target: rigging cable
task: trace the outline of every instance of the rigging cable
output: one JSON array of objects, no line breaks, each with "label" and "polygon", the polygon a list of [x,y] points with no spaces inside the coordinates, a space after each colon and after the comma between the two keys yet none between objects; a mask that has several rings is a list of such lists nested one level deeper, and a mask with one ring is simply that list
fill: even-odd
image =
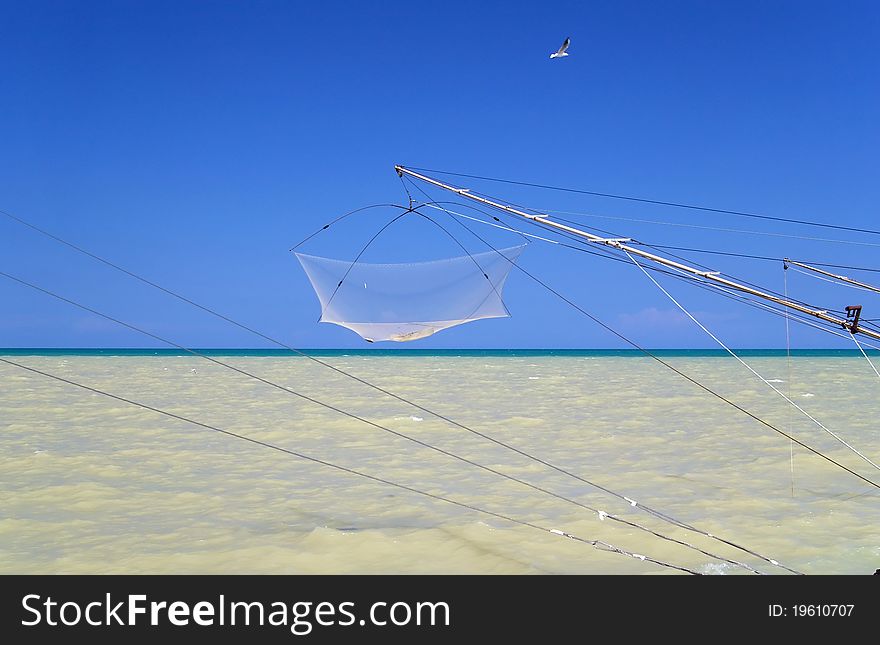
[{"label": "rigging cable", "polygon": [[[556,216],[557,213],[561,215],[573,215],[656,225],[661,225],[731,233],[812,241],[863,246],[880,247],[880,243],[832,238],[828,238],[751,230],[709,226],[705,225],[645,219],[603,215],[593,213],[570,211],[547,210],[542,212],[550,213],[554,219],[564,222],[572,223],[573,221]],[[573,222],[578,225],[582,222]]]},{"label": "rigging cable", "polygon": [[560,187],[528,182],[503,179],[413,167],[413,170],[421,171],[515,185],[545,189],[563,192],[575,193],[614,199],[659,205],[722,214],[728,214],[743,217],[789,223],[854,232],[880,235],[880,230],[859,228],[792,218],[786,218],[747,212],[693,205],[684,203],[664,201],[630,196]]},{"label": "rigging cable", "polygon": [[[487,222],[478,218],[460,213],[453,213],[457,216],[479,223],[503,230],[516,233],[526,238],[531,238],[553,244],[560,244],[559,241],[527,233],[511,227],[496,223]],[[416,207],[417,210],[423,206],[439,210],[444,210],[432,202],[425,202]],[[500,222],[499,218],[493,217],[496,222]],[[437,205],[445,202],[436,202]],[[463,207],[468,205],[461,204]]]},{"label": "rigging cable", "polygon": [[[773,314],[783,316],[787,313],[794,321],[814,328],[820,331],[844,338],[844,334],[833,329],[816,324],[812,319],[801,313],[794,314],[787,308],[780,310],[764,303],[754,301],[743,294],[706,281],[694,276],[671,271],[660,267],[648,266],[649,270],[665,275],[713,292],[723,297],[740,301],[750,306],[768,311]],[[574,236],[570,237],[579,243],[575,246],[555,240],[538,236],[530,236],[545,242],[619,262],[632,268],[632,264],[622,257],[613,254],[609,247],[597,246]],[[491,226],[496,226],[489,222],[448,209],[441,208],[439,204],[451,204],[468,208],[480,212],[496,221],[502,221],[497,217],[472,205],[455,202],[436,201],[421,203],[418,208],[425,207],[433,208],[462,218]],[[524,235],[531,235],[517,229],[505,226],[497,227]],[[654,249],[653,245],[633,241],[632,244],[640,244]],[[786,297],[786,299],[807,306],[808,303],[797,301]],[[869,343],[865,343],[866,346],[876,349],[880,348]],[[685,257],[673,256],[688,261]],[[748,281],[740,280],[749,285]]]},{"label": "rigging cable", "polygon": [[[730,540],[709,533],[644,504],[640,503],[636,505],[631,498],[583,477],[507,443],[472,428],[354,375],[248,327],[115,264],[1,210],[15,220],[73,249],[198,308],[300,355],[389,396],[416,408],[475,435],[590,486],[642,510],[659,519],[684,529],[710,538],[749,554],[762,560],[795,573],[793,569],[780,565],[777,561]],[[193,354],[192,350],[177,346]]]},{"label": "rigging cable", "polygon": [[[788,316],[790,320],[841,338],[846,338],[847,334],[837,331],[836,328],[824,327],[816,323],[805,314],[794,313],[787,307],[777,308],[760,301],[755,301],[740,292],[725,288],[715,283],[710,283],[690,275],[683,275],[661,270],[651,267],[645,267],[657,273],[662,273],[688,284],[713,292],[717,295],[742,302],[747,305],[757,309],[763,310],[778,316],[784,317]],[[880,347],[864,341],[864,345],[876,350],[880,349]]]},{"label": "rigging cable", "polygon": [[[402,402],[452,425],[592,487],[631,505],[635,505],[631,498],[496,438],[468,426],[451,418],[375,384],[256,330],[128,270],[34,225],[1,209],[0,214],[4,214],[15,221],[74,250],[216,317],[336,372],[390,397]],[[638,502],[637,507],[643,511],[659,519],[684,529],[718,541],[764,561],[783,568],[794,573],[798,573],[772,559],[735,542],[712,534],[664,513],[645,504]],[[349,215],[364,209],[357,209],[333,221],[335,222]],[[498,250],[490,246],[496,253]]]},{"label": "rigging cable", "polygon": [[[579,245],[585,247],[596,247],[595,243],[587,241],[571,232],[567,231],[560,231],[554,228],[550,228],[546,223],[532,220],[528,220],[532,225],[574,241]],[[559,218],[554,218],[560,221],[581,226],[586,229],[612,237],[626,238],[618,233],[572,221]],[[728,276],[754,288],[767,291],[773,295],[782,296],[779,293],[734,276]],[[545,212],[504,200],[499,200],[511,206],[540,215]],[[680,260],[694,264],[707,270],[712,270],[712,267],[695,262],[691,259],[668,253],[666,254]],[[640,245],[655,249],[662,248],[654,245],[627,238],[633,244]],[[498,198],[473,191],[467,191],[471,194],[479,195],[490,200],[498,200]],[[608,247],[598,247],[612,257],[614,252]],[[487,215],[487,212],[471,205],[461,204]],[[804,306],[812,306],[805,302],[792,300]],[[621,261],[630,265],[625,259],[617,257]],[[826,307],[825,311],[830,311],[834,308]],[[411,183],[415,185],[414,181],[408,177]],[[447,202],[435,202],[439,204]],[[498,221],[498,217],[492,217]],[[504,214],[509,216],[509,212]]]},{"label": "rigging cable", "polygon": [[[516,268],[537,283],[606,330],[636,349],[698,387],[782,436],[791,440],[828,462],[842,469],[875,488],[880,489],[880,484],[864,476],[778,428],[731,400],[698,381],[640,345],[598,318],[530,272],[517,264]],[[484,239],[460,222],[458,222],[480,239]],[[484,240],[482,241],[492,248],[490,244]]]},{"label": "rigging cable", "polygon": [[[805,307],[814,308],[814,305],[805,301],[784,296],[785,294],[727,273],[720,273],[723,275],[736,281],[751,287],[755,289],[778,297],[782,297],[791,302],[801,305]],[[666,252],[666,255],[682,261],[695,264],[697,267],[712,271],[712,267],[698,263],[688,258],[672,253]],[[643,243],[638,244],[657,250],[659,248],[651,244]],[[834,310],[830,307],[821,307],[827,311]]]},{"label": "rigging cable", "polygon": [[815,424],[863,460],[876,469],[880,471],[880,466],[873,461],[834,432],[828,428],[800,406],[788,397],[743,360],[700,322],[682,305],[652,276],[644,268],[640,263],[627,252],[627,254],[635,265],[639,267],[648,278],[684,313],[698,326],[727,352],[744,366],[754,375],[790,404],[802,413]]},{"label": "rigging cable", "polygon": [[[563,235],[577,242],[580,247],[596,246],[594,243],[586,241],[580,237],[568,232],[562,232],[552,229],[553,232],[559,235]],[[783,295],[770,289],[750,282],[741,278],[724,274],[744,284],[751,286],[756,289],[765,291],[778,297],[783,297]],[[823,327],[817,325],[806,319],[796,316],[792,319],[817,329],[843,337],[844,335]],[[697,263],[688,258],[669,253],[666,254],[680,260],[691,263],[711,271],[711,267]],[[599,250],[605,251],[608,257],[622,262],[629,265],[631,264],[621,257],[613,255],[609,247],[599,247]],[[637,241],[631,239],[630,244],[645,246],[652,249],[669,248]],[[623,237],[616,233],[593,227],[585,226],[585,228],[605,234],[614,237]],[[787,300],[812,309],[813,305],[796,299],[786,298]],[[544,223],[528,220],[531,224],[539,227],[543,230],[551,230]],[[657,267],[647,267],[652,271],[669,275],[674,275],[668,271]],[[716,289],[720,292],[731,292],[714,284],[706,283],[706,287]],[[693,276],[685,275],[675,275],[679,279],[700,281]],[[752,303],[752,306],[764,307],[771,311],[777,312],[773,309],[759,303]],[[520,209],[531,210],[535,212],[540,212],[517,204]],[[826,311],[836,311],[831,307],[823,307],[822,309]],[[778,258],[765,258],[778,261]],[[870,323],[865,327],[872,328]],[[741,299],[748,302],[746,297]],[[837,313],[844,313],[840,309]],[[568,222],[570,223],[577,224],[576,222]],[[563,244],[563,246],[573,247]]]},{"label": "rigging cable", "polygon": [[409,208],[412,209],[413,207],[414,201],[411,194],[403,180],[403,177],[401,173],[397,173],[404,191],[405,191],[409,201]]},{"label": "rigging cable", "polygon": [[[472,261],[488,282],[507,314],[509,315],[509,311],[500,292],[498,291],[497,286],[489,277],[485,270],[467,248],[447,229],[429,216],[421,213],[417,208],[413,211],[440,229],[462,249]],[[471,318],[483,305],[490,297],[492,293],[487,293],[483,300],[476,304],[466,318]],[[516,263],[503,254],[498,253],[511,264]],[[506,280],[506,274],[499,278],[499,282]],[[525,243],[529,243],[527,239]]]},{"label": "rigging cable", "polygon": [[[529,220],[529,223],[540,228],[574,241],[576,245],[567,244],[556,240],[545,240],[564,247],[613,260],[632,266],[630,262],[612,251],[612,247],[608,247],[589,242],[571,233],[549,229],[541,223]],[[699,283],[705,288],[745,301],[755,307],[762,307],[781,316],[779,311],[761,303],[756,303],[741,294],[736,294],[713,283],[708,283],[693,276],[675,273],[659,267],[649,266],[649,269],[657,273],[665,274],[681,280]],[[793,320],[831,334],[843,337],[845,336],[829,328],[822,327],[813,323],[811,319],[795,316]],[[437,201],[433,204],[452,204],[466,207],[481,213],[500,222],[500,219],[484,210],[469,204]],[[772,294],[780,297],[784,295],[739,278],[734,279],[758,289],[763,289]],[[629,243],[645,246],[649,248],[658,248],[657,246],[633,240]],[[788,298],[791,302],[795,302],[803,306],[812,307],[809,303]],[[587,226],[613,237],[618,237],[617,234]],[[667,254],[678,259],[694,263],[690,259],[672,254]],[[472,219],[459,213],[447,209],[448,213]],[[694,262],[698,266],[710,271],[711,267]],[[830,311],[834,309],[827,307],[823,310]],[[429,201],[425,206],[432,206]]]},{"label": "rigging cable", "polygon": [[[780,257],[766,256],[758,255],[697,248],[655,244],[652,244],[653,248],[675,250],[698,253],[727,256],[776,262],[785,259]],[[835,264],[808,260],[799,260],[800,262],[809,264],[834,268],[839,268],[869,272],[876,272],[880,273],[880,269],[874,268]]]},{"label": "rigging cable", "polygon": [[412,211],[410,207],[402,213],[392,218],[375,233],[360,250],[345,272],[328,299],[326,304],[322,306],[321,316],[318,319],[323,318],[324,314],[352,269],[360,258],[380,235],[383,232],[394,223]]},{"label": "rigging cable", "polygon": [[[293,251],[322,232],[338,222],[350,216],[363,211],[376,208],[386,207],[399,208],[404,209],[401,205],[389,204],[376,204],[352,210],[339,216],[312,233],[288,250]],[[13,215],[5,211],[0,211],[3,214],[34,230],[50,237],[77,250],[81,250],[72,245],[32,225],[24,220]]]},{"label": "rigging cable", "polygon": [[[333,405],[309,396],[207,355],[115,318],[82,304],[4,272],[0,271],[0,275],[20,284],[28,287],[149,337],[268,385],[286,394],[292,395],[371,426],[380,430],[456,460],[582,508],[596,514],[599,520],[608,519],[654,535],[660,538],[689,548],[719,560],[745,568],[755,573],[760,573],[747,564],[716,555],[679,539],[664,535],[637,523],[595,508],[475,461],[347,411]],[[796,572],[783,566],[785,569]]]},{"label": "rigging cable", "polygon": [[[785,308],[785,325],[786,347],[787,377],[787,394],[790,399],[792,395],[792,370],[790,332],[790,312],[789,308]],[[791,496],[794,497],[794,443],[790,441],[790,472]],[[788,273],[789,265],[784,260],[782,264],[783,268],[784,296],[788,299]],[[793,425],[792,420],[792,413],[790,409],[788,411],[788,426],[789,432],[792,432]]]},{"label": "rigging cable", "polygon": [[850,334],[850,335],[853,340],[861,353],[867,361],[874,373],[880,378],[880,373],[865,351],[862,346],[859,342],[854,333]]}]

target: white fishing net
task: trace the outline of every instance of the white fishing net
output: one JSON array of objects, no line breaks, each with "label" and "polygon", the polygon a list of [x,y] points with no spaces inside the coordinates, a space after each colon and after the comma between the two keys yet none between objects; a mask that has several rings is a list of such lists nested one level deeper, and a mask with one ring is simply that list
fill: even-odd
[{"label": "white fishing net", "polygon": [[377,264],[346,261],[296,253],[320,302],[322,310],[320,321],[331,323],[350,329],[369,342],[380,341],[411,341],[426,337],[447,328],[480,319],[506,317],[510,315],[502,299],[502,291],[509,273],[526,244],[467,256],[418,263]]}]

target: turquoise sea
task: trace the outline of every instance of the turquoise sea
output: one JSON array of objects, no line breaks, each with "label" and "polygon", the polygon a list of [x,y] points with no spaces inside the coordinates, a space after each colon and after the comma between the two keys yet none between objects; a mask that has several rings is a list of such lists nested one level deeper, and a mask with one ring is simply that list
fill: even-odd
[{"label": "turquoise sea", "polygon": [[[627,357],[642,358],[646,353],[635,349],[390,349],[383,348],[368,349],[305,349],[300,351],[311,356],[325,357],[344,356],[432,357],[543,357],[547,356],[568,357]],[[0,355],[21,356],[185,356],[192,354],[183,350],[162,348],[0,348]],[[289,356],[297,354],[289,350],[279,349],[204,348],[192,350],[208,356],[249,356],[256,357]],[[729,357],[728,353],[720,349],[649,349],[651,354],[662,357]],[[791,349],[790,354],[796,357],[857,357],[862,355],[855,349]],[[743,357],[785,357],[789,353],[783,349],[736,349],[736,353]],[[879,350],[865,349],[869,355],[880,355]]]},{"label": "turquoise sea", "polygon": [[[784,350],[750,350],[739,354],[771,384],[763,383],[735,360],[715,351],[658,350],[658,357],[720,395],[715,397],[640,352],[593,350],[308,350],[340,372],[283,350],[200,350],[226,366],[173,349],[6,349],[0,357],[94,389],[90,391],[0,362],[0,570],[4,573],[399,573],[675,573],[650,561],[651,557],[705,573],[748,573],[727,560],[736,560],[767,573],[786,573],[778,566],[645,512],[644,505],[805,573],[871,574],[880,564],[879,471],[867,461],[880,460],[880,380],[857,351],[798,350],[789,361]],[[608,518],[606,512],[713,554],[707,554]],[[551,529],[641,555],[645,560],[560,536]],[[419,409],[339,373],[345,372],[423,406]],[[785,432],[841,465],[836,466],[776,432]],[[96,392],[107,392],[178,416],[174,418]],[[461,425],[514,447],[517,453],[465,430]],[[580,479],[555,471],[535,459],[560,467]],[[636,507],[599,487],[637,501]],[[284,453],[239,437],[283,448]]]}]

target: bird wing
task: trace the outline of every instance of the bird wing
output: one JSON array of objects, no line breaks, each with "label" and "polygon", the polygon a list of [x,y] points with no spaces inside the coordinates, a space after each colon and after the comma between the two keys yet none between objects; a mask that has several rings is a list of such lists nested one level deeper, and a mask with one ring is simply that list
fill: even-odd
[{"label": "bird wing", "polygon": [[570,44],[570,37],[567,37],[560,48],[557,53],[565,53],[568,48]]}]

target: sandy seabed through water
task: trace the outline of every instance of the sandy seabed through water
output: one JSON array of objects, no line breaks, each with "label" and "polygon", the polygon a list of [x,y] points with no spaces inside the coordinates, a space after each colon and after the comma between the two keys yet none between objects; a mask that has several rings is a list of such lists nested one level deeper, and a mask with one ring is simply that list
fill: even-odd
[{"label": "sandy seabed through water", "polygon": [[[586,573],[663,574],[672,570],[348,474],[150,412],[5,365],[0,366],[0,573]],[[570,356],[338,356],[321,359],[582,477],[806,573],[868,574],[880,566],[880,491],[800,447],[646,358]],[[604,542],[705,573],[742,573],[746,570],[598,516],[594,513],[466,464],[198,358],[166,356],[14,356],[12,360],[217,427],[537,525]],[[773,574],[783,570],[710,539],[664,523],[622,501],[299,357],[235,357],[220,360],[409,436],[567,497]],[[875,462],[880,458],[878,382],[863,358],[795,357],[790,378],[785,357],[754,357],[748,362],[812,415]],[[671,363],[781,429],[877,482],[880,474],[788,404],[731,358],[682,356]]]}]

